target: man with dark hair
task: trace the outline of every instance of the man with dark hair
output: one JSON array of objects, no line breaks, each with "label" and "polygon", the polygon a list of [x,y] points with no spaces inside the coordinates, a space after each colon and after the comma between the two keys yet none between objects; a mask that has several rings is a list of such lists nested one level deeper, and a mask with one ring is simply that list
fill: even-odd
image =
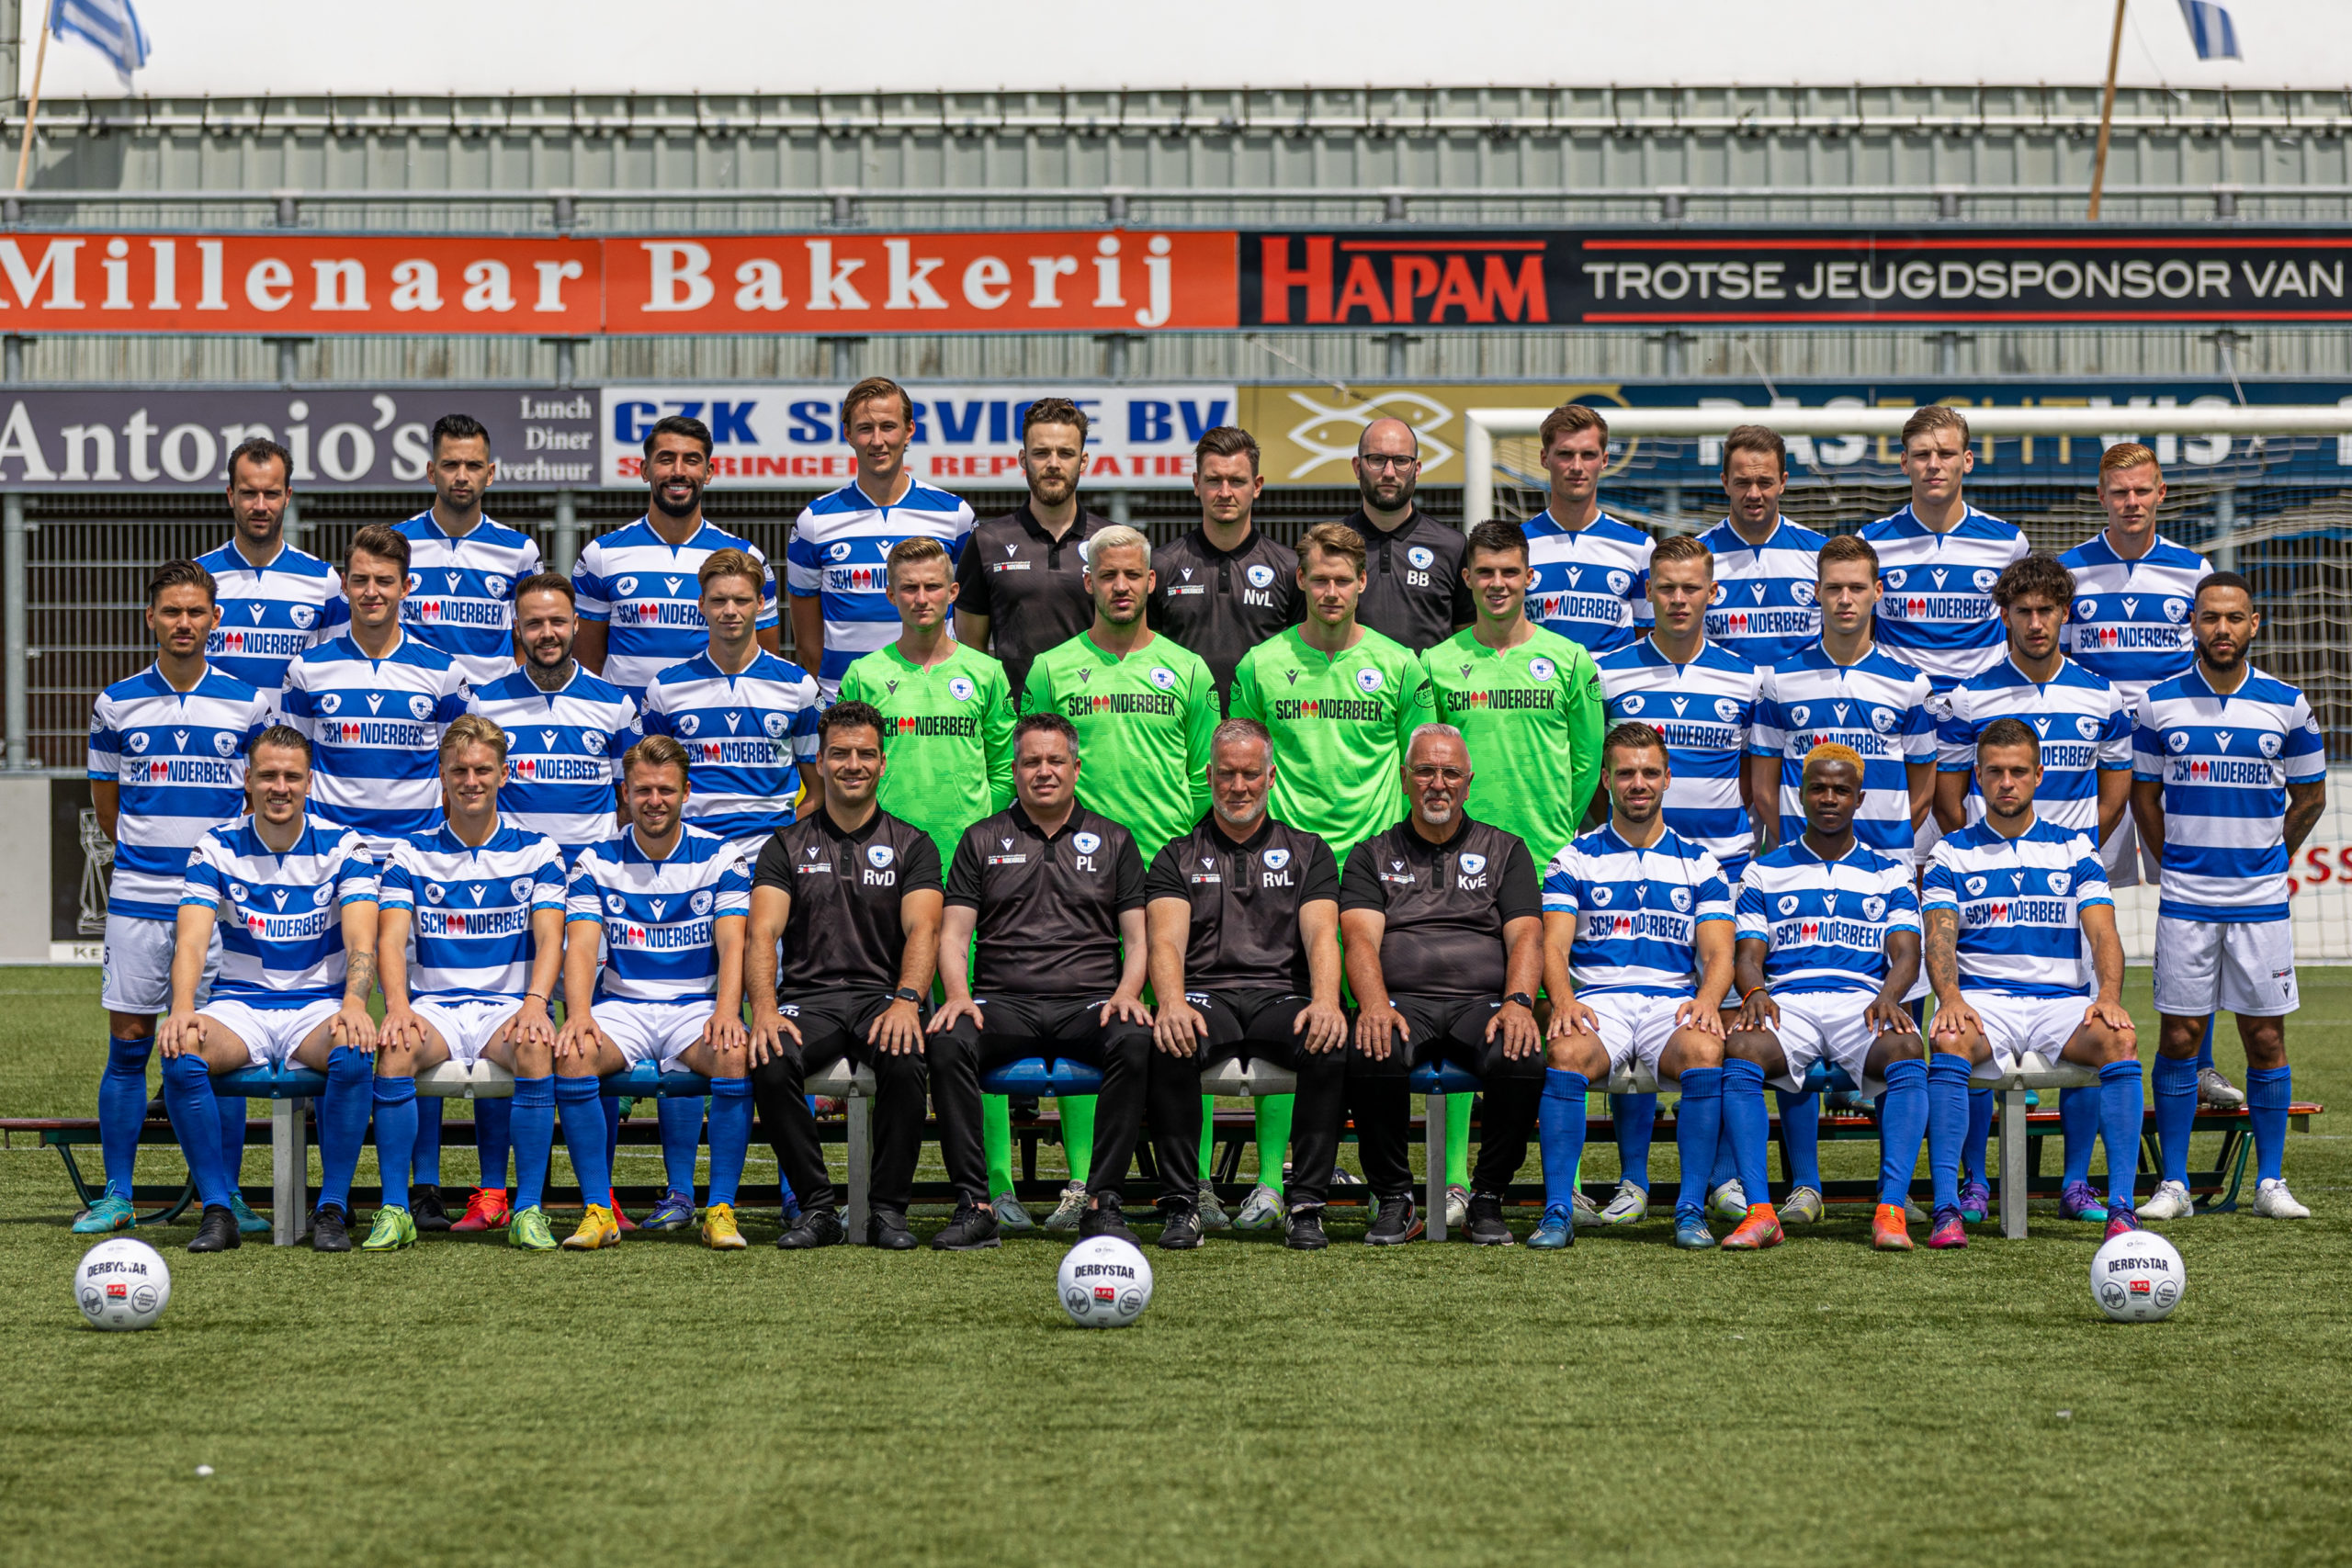
[{"label": "man with dark hair", "polygon": [[540,548],[528,536],[488,518],[483,512],[484,493],[497,477],[487,432],[479,422],[462,413],[444,414],[431,428],[429,477],[436,498],[428,509],[396,526],[412,543],[409,592],[402,604],[403,626],[420,639],[450,654],[469,686],[486,685],[514,671],[514,604],[517,584],[542,570]]},{"label": "man with dark hair", "polygon": [[1547,509],[1521,525],[1530,547],[1529,619],[1585,647],[1596,658],[1633,641],[1651,622],[1644,590],[1653,542],[1648,535],[1603,513],[1598,499],[1598,486],[1607,468],[1608,428],[1604,417],[1586,405],[1568,402],[1547,415],[1540,429],[1540,456],[1551,481]]},{"label": "man with dark hair", "polygon": [[957,640],[1001,660],[1017,706],[1031,666],[1038,654],[1082,632],[1092,617],[1092,603],[1085,583],[1085,558],[1090,540],[1111,522],[1082,508],[1078,491],[1087,465],[1088,415],[1069,399],[1046,398],[1031,403],[1023,416],[1020,460],[1029,496],[1014,512],[977,524],[956,565],[956,627]]},{"label": "man with dark hair", "polygon": [[231,541],[198,559],[215,580],[220,619],[207,643],[209,662],[273,699],[283,684],[285,669],[300,653],[336,635],[349,616],[340,578],[331,565],[286,543],[283,519],[291,497],[291,458],[284,447],[265,436],[243,441],[229,457],[227,495],[235,526]]},{"label": "man with dark hair", "polygon": [[1207,665],[1221,704],[1229,691],[1236,669],[1248,650],[1303,619],[1304,601],[1296,581],[1298,560],[1295,552],[1267,536],[1252,524],[1253,507],[1263,488],[1258,444],[1246,430],[1220,425],[1204,433],[1196,446],[1193,489],[1202,509],[1202,523],[1172,544],[1157,550],[1156,578],[1148,606],[1150,626],[1198,655]]},{"label": "man with dark hair", "polygon": [[1358,510],[1340,522],[1363,537],[1367,553],[1367,582],[1357,611],[1363,624],[1419,654],[1473,623],[1476,614],[1461,569],[1464,546],[1463,531],[1422,513],[1414,501],[1421,461],[1413,427],[1395,417],[1372,420],[1360,437],[1352,465],[1363,501]]},{"label": "man with dark hair", "polygon": [[584,670],[574,658],[576,591],[567,578],[543,571],[516,584],[514,601],[520,663],[499,681],[472,688],[467,708],[499,724],[508,736],[508,772],[500,804],[503,814],[557,842],[569,866],[588,845],[609,840],[617,829],[616,808],[620,758],[641,733],[637,727],[638,705],[626,692]]},{"label": "man with dark hair", "polygon": [[1785,442],[1769,426],[1750,424],[1733,428],[1724,441],[1722,481],[1729,504],[1726,517],[1697,537],[1709,552],[1718,590],[1704,617],[1707,639],[1756,667],[1770,666],[1803,650],[1820,636],[1820,612],[1815,597],[1815,558],[1826,536],[1786,520],[1779,509],[1788,480]]}]

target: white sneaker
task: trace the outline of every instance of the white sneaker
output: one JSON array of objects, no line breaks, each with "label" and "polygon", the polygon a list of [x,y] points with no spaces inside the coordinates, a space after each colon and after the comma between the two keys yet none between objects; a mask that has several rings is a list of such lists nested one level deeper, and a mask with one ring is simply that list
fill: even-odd
[{"label": "white sneaker", "polygon": [[1715,1217],[1730,1221],[1745,1221],[1748,1206],[1742,1184],[1736,1179],[1724,1183],[1712,1191],[1709,1201],[1710,1211]]},{"label": "white sneaker", "polygon": [[1278,1223],[1285,1213],[1283,1199],[1264,1184],[1256,1185],[1233,1220],[1233,1224],[1238,1229],[1254,1231],[1267,1228]]},{"label": "white sneaker", "polygon": [[1600,1208],[1579,1187],[1575,1192],[1572,1208],[1574,1228],[1591,1228],[1602,1224]]},{"label": "white sneaker", "polygon": [[1445,1208],[1445,1224],[1449,1233],[1466,1227],[1468,1204],[1470,1195],[1467,1189],[1460,1186],[1449,1186],[1446,1192]]},{"label": "white sneaker", "polygon": [[1598,1217],[1600,1224],[1609,1226],[1631,1225],[1645,1219],[1648,1203],[1648,1193],[1645,1190],[1627,1180],[1621,1180],[1617,1191],[1609,1204],[1601,1210]]},{"label": "white sneaker", "polygon": [[1087,1190],[1082,1182],[1071,1181],[1063,1189],[1057,1207],[1042,1223],[1042,1228],[1047,1231],[1072,1231],[1079,1227],[1086,1209],[1088,1196]]},{"label": "white sneaker", "polygon": [[1782,1225],[1818,1223],[1824,1216],[1823,1198],[1818,1190],[1810,1187],[1801,1187],[1792,1190],[1778,1207],[1778,1216]]},{"label": "white sneaker", "polygon": [[[2184,1183],[2175,1180],[2166,1180],[2160,1183],[2153,1194],[2140,1202],[2134,1213],[2140,1221],[2177,1219],[2190,1217],[2194,1213],[2193,1203]],[[2257,1193],[2257,1205],[2262,1201]]]},{"label": "white sneaker", "polygon": [[2253,1204],[2253,1213],[2261,1217],[2278,1219],[2303,1219],[2311,1217],[2311,1211],[2295,1199],[2281,1179],[2268,1179],[2259,1182]]},{"label": "white sneaker", "polygon": [[1204,1231],[1218,1231],[1231,1228],[1233,1222],[1221,1199],[1209,1183],[1204,1182],[1199,1185],[1196,1194],[1196,1211]]},{"label": "white sneaker", "polygon": [[2199,1070],[2198,1077],[2198,1091],[2200,1103],[2216,1109],[2233,1110],[2245,1106],[2246,1097],[2244,1091],[2234,1086],[2217,1067],[2208,1066]]}]

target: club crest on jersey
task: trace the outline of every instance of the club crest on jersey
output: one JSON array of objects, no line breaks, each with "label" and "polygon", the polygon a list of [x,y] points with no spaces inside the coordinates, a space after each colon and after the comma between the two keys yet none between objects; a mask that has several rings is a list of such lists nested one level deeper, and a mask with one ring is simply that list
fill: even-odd
[{"label": "club crest on jersey", "polygon": [[1292,858],[1292,852],[1283,848],[1273,848],[1261,852],[1262,864],[1269,870],[1281,870],[1288,865]]},{"label": "club crest on jersey", "polygon": [[2180,624],[2185,620],[2189,607],[2188,601],[2177,598],[2169,598],[2165,601],[2163,608],[2167,620],[2175,624]]},{"label": "club crest on jersey", "polygon": [[1433,551],[1425,547],[1416,546],[1409,547],[1406,555],[1409,564],[1415,569],[1425,570],[1432,565],[1434,558]]},{"label": "club crest on jersey", "polygon": [[607,894],[605,900],[606,908],[612,915],[618,916],[624,912],[626,906],[625,899],[617,894]]},{"label": "club crest on jersey", "polygon": [[784,736],[788,725],[788,719],[784,714],[772,712],[763,716],[763,727],[771,739],[779,739]]},{"label": "club crest on jersey", "polygon": [[[710,889],[699,889],[690,897],[689,905],[693,914],[699,916],[708,913],[713,904],[713,895]],[[661,906],[658,902],[654,907],[658,917],[661,911]]]},{"label": "club crest on jersey", "polygon": [[2186,732],[2175,730],[2166,735],[2166,746],[2168,750],[2176,755],[2186,751],[2190,742],[2190,738]]},{"label": "club crest on jersey", "polygon": [[1790,716],[1793,727],[1800,728],[1809,726],[1811,714],[1810,705],[1799,705],[1790,709]]},{"label": "club crest on jersey", "polygon": [[624,598],[634,597],[637,593],[639,586],[639,580],[633,576],[625,576],[616,580],[614,585],[616,596]]},{"label": "club crest on jersey", "polygon": [[1605,907],[1613,901],[1612,890],[1603,885],[1590,888],[1590,897],[1595,906]]},{"label": "club crest on jersey", "polygon": [[2257,745],[2259,751],[2265,758],[2275,759],[2279,754],[2281,748],[2280,739],[2277,734],[2264,733],[2258,737]]},{"label": "club crest on jersey", "polygon": [[951,678],[947,684],[947,689],[951,698],[959,702],[969,701],[977,689],[968,678],[958,676]]},{"label": "club crest on jersey", "polygon": [[1645,699],[1641,694],[1633,694],[1623,698],[1621,703],[1621,711],[1626,716],[1637,716],[1645,710]]},{"label": "club crest on jersey", "polygon": [[1608,572],[1606,579],[1609,590],[1612,594],[1623,595],[1629,591],[1633,581],[1630,573],[1616,569]]},{"label": "club crest on jersey", "polygon": [[1885,585],[1890,589],[1899,591],[1904,588],[1907,580],[1907,571],[1903,569],[1892,569],[1883,572],[1883,576]]},{"label": "club crest on jersey", "polygon": [[1975,587],[1981,592],[1989,591],[1997,580],[1997,572],[1988,569],[1980,569],[1974,572],[1973,580]]},{"label": "club crest on jersey", "polygon": [[1981,875],[1966,877],[1965,884],[1970,897],[1982,897],[1987,886],[1987,879]]},{"label": "club crest on jersey", "polygon": [[1669,902],[1678,913],[1688,913],[1691,904],[1691,891],[1686,886],[1674,886],[1669,891]]},{"label": "club crest on jersey", "polygon": [[1166,666],[1154,666],[1148,671],[1147,678],[1154,686],[1162,691],[1170,691],[1178,681],[1175,671]]},{"label": "club crest on jersey", "polygon": [[146,733],[135,731],[127,736],[126,746],[134,755],[142,754],[149,749],[150,738]]},{"label": "club crest on jersey", "polygon": [[1728,698],[1720,698],[1715,700],[1713,706],[1715,714],[1720,721],[1728,724],[1737,722],[1739,711],[1739,705],[1736,700]]},{"label": "club crest on jersey", "polygon": [[1801,607],[1812,607],[1815,602],[1815,592],[1814,584],[1800,580],[1791,583],[1791,592],[1793,602]]},{"label": "club crest on jersey", "polygon": [[676,726],[681,734],[691,737],[696,734],[699,728],[699,716],[692,714],[685,714],[678,716]]},{"label": "club crest on jersey", "polygon": [[516,903],[526,903],[531,898],[535,885],[530,877],[516,877],[511,880],[509,886],[510,897]]},{"label": "club crest on jersey", "polygon": [[1800,900],[1794,896],[1783,895],[1778,901],[1779,913],[1783,917],[1793,915],[1798,908]]},{"label": "club crest on jersey", "polygon": [[1532,678],[1538,681],[1549,681],[1554,678],[1556,669],[1554,661],[1547,658],[1539,656],[1531,660],[1529,666],[1529,671]]},{"label": "club crest on jersey", "polygon": [[894,848],[888,844],[874,844],[868,846],[865,852],[868,863],[877,870],[888,868],[893,863],[895,857]]},{"label": "club crest on jersey", "polygon": [[424,889],[427,901],[434,904],[440,904],[445,897],[445,890],[441,885],[427,881]]},{"label": "club crest on jersey", "polygon": [[2089,622],[2097,619],[2098,604],[2096,599],[2086,597],[2077,600],[2075,606],[2075,618],[2081,621]]},{"label": "club crest on jersey", "polygon": [[251,897],[250,889],[244,885],[239,882],[232,881],[229,890],[232,897],[234,901],[243,902],[249,900]]},{"label": "club crest on jersey", "polygon": [[1270,566],[1260,563],[1250,565],[1245,573],[1248,581],[1252,587],[1263,589],[1271,585],[1274,579],[1274,570]]},{"label": "club crest on jersey", "polygon": [[340,694],[328,692],[319,698],[319,705],[322,713],[331,716],[338,712],[342,704]]},{"label": "club crest on jersey", "polygon": [[1893,734],[1898,722],[1898,716],[1894,710],[1881,707],[1874,707],[1871,711],[1871,722],[1874,728],[1882,734]]},{"label": "club crest on jersey", "polygon": [[1484,872],[1487,864],[1487,859],[1484,854],[1465,852],[1457,857],[1461,872],[1464,875],[1476,875]]},{"label": "club crest on jersey", "polygon": [[836,561],[846,560],[852,553],[853,546],[849,540],[836,541],[829,548],[828,554],[830,558]]},{"label": "club crest on jersey", "polygon": [[1883,897],[1871,896],[1864,898],[1861,906],[1865,919],[1874,922],[1880,919],[1886,910],[1886,901]]},{"label": "club crest on jersey", "polygon": [[2098,720],[2086,716],[2079,716],[2075,722],[2078,736],[2086,740],[2093,740],[2098,738],[2100,727]]},{"label": "club crest on jersey", "polygon": [[1091,855],[1100,849],[1102,841],[1100,836],[1091,831],[1082,831],[1072,835],[1072,844],[1080,853]]},{"label": "club crest on jersey", "polygon": [[313,904],[322,907],[328,903],[333,896],[334,890],[331,885],[322,885],[315,887],[312,892]]},{"label": "club crest on jersey", "polygon": [[218,732],[213,737],[213,746],[218,755],[225,759],[234,756],[237,749],[237,737],[228,732]]},{"label": "club crest on jersey", "polygon": [[583,750],[591,755],[602,754],[605,750],[606,739],[602,731],[591,728],[582,731],[581,738]]},{"label": "club crest on jersey", "polygon": [[1375,669],[1364,669],[1357,671],[1356,682],[1362,691],[1368,694],[1379,692],[1384,684],[1384,677],[1381,671]]},{"label": "club crest on jersey", "polygon": [[429,698],[420,694],[412,695],[409,699],[408,705],[413,717],[421,721],[429,716],[433,704]]},{"label": "club crest on jersey", "polygon": [[2054,896],[2064,897],[2073,883],[2071,874],[2061,872],[2049,873],[2047,879],[2050,892]]}]

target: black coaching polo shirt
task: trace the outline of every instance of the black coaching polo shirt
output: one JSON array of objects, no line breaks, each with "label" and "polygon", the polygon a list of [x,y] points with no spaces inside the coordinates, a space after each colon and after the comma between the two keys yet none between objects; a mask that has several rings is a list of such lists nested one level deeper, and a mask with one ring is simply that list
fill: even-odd
[{"label": "black coaching polo shirt", "polygon": [[1408,819],[1364,841],[1352,851],[1342,880],[1340,910],[1373,909],[1386,915],[1379,960],[1387,988],[1393,994],[1441,997],[1500,997],[1506,978],[1507,953],[1503,931],[1510,919],[1543,916],[1539,879],[1531,853],[1519,837],[1462,815],[1447,841],[1432,845],[1414,830]]},{"label": "black coaching polo shirt", "polygon": [[847,987],[891,990],[899,987],[904,942],[901,901],[908,893],[941,890],[938,853],[927,833],[878,808],[862,828],[844,831],[822,807],[773,834],[757,859],[753,886],[781,888],[791,899],[778,969],[778,995]]},{"label": "black coaching polo shirt", "polygon": [[1395,532],[1384,532],[1362,508],[1340,522],[1365,541],[1367,583],[1358,604],[1357,620],[1418,653],[1425,652],[1476,619],[1476,604],[1462,573],[1467,543],[1464,531],[1429,517],[1416,506]]},{"label": "black coaching polo shirt", "polygon": [[1212,811],[1186,836],[1165,844],[1146,873],[1146,900],[1183,899],[1191,910],[1184,975],[1189,989],[1267,988],[1307,994],[1309,971],[1298,921],[1299,909],[1308,902],[1339,898],[1339,876],[1334,854],[1319,836],[1279,823],[1269,815],[1243,842],[1229,838]]},{"label": "black coaching polo shirt", "polygon": [[1109,519],[1082,511],[1058,540],[1046,531],[1025,502],[1012,513],[978,523],[966,543],[956,569],[957,611],[989,617],[991,652],[1004,665],[1016,712],[1028,671],[1037,655],[1078,635],[1091,624],[1093,606],[1084,581],[1084,544],[1111,525]]},{"label": "black coaching polo shirt", "polygon": [[1147,604],[1150,626],[1198,655],[1209,669],[1221,703],[1228,694],[1238,665],[1251,648],[1304,619],[1304,597],[1297,585],[1297,556],[1254,526],[1238,550],[1218,550],[1198,527],[1170,545],[1154,549],[1152,562],[1156,584]]},{"label": "black coaching polo shirt", "polygon": [[1075,807],[1058,833],[1047,837],[1018,802],[967,829],[954,854],[946,881],[944,903],[977,910],[978,964],[972,989],[1038,996],[1114,991],[1121,977],[1120,915],[1145,907],[1143,867],[1133,837],[1120,825],[1082,807]]}]

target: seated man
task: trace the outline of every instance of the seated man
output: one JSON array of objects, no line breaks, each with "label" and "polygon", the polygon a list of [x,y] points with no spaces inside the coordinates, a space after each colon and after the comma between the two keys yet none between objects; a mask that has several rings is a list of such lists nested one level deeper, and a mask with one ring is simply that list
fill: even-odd
[{"label": "seated man", "polygon": [[[752,1122],[745,1034],[741,1014],[749,880],[739,854],[723,839],[684,824],[690,763],[684,748],[670,736],[650,736],[631,747],[622,759],[630,826],[610,841],[583,851],[573,869],[568,897],[564,976],[567,1019],[554,1048],[558,1103],[584,1196],[609,1193],[609,1169],[604,1161],[598,1078],[643,1063],[710,1079],[710,1178],[702,1237],[715,1250],[744,1247],[733,1210]],[[692,1201],[698,1127],[683,1130],[665,1121],[662,1128],[667,1187]],[[611,1209],[593,1200],[566,1248],[587,1250],[617,1244],[622,1235]]]},{"label": "seated man", "polygon": [[1273,819],[1265,806],[1276,774],[1271,734],[1255,719],[1233,718],[1215,730],[1206,773],[1213,809],[1189,833],[1169,841],[1145,875],[1151,983],[1158,1004],[1155,1039],[1171,1074],[1188,1063],[1193,1079],[1174,1125],[1152,1122],[1162,1180],[1163,1248],[1196,1248],[1204,1234],[1199,1202],[1203,1116],[1197,1072],[1212,1063],[1241,1057],[1285,1067],[1298,1075],[1295,1165],[1287,1187],[1286,1246],[1302,1250],[1328,1246],[1319,1217],[1333,1174],[1343,1100],[1347,1021],[1340,1004],[1339,878],[1333,853],[1322,839]]},{"label": "seated man", "polygon": [[[1638,1064],[1681,1094],[1674,1121],[1680,1173],[1674,1235],[1677,1247],[1700,1250],[1716,1246],[1704,1212],[1721,1123],[1723,1038],[1719,1010],[1732,985],[1732,894],[1713,854],[1665,826],[1663,806],[1672,780],[1665,741],[1651,726],[1628,721],[1612,728],[1602,746],[1601,776],[1612,808],[1608,825],[1572,841],[1550,868],[1544,882],[1545,988],[1553,1003],[1539,1131],[1547,1193],[1545,1212],[1528,1245],[1547,1250],[1574,1245],[1575,1191],[1591,1081]],[[1636,1213],[1646,1208],[1647,1187],[1627,1171]]]},{"label": "seated man", "polygon": [[[1911,1250],[1905,1205],[1928,1118],[1923,1045],[1903,1000],[1920,972],[1917,904],[1907,866],[1858,840],[1852,820],[1863,795],[1863,762],[1850,748],[1829,742],[1813,748],[1803,761],[1799,795],[1805,825],[1802,834],[1752,860],[1737,898],[1735,985],[1744,1000],[1725,1043],[1724,1121],[1730,1132],[1741,1190],[1752,1200],[1766,1192],[1764,1081],[1797,1091],[1816,1062],[1842,1067],[1866,1093],[1878,1094],[1882,1156],[1872,1245],[1885,1250]],[[1722,1246],[1743,1250],[1778,1245],[1782,1233],[1771,1204],[1750,1201],[1747,1216]]]},{"label": "seated man", "polygon": [[[1081,1238],[1108,1234],[1134,1240],[1123,1214],[1121,1188],[1138,1136],[1148,1091],[1156,1126],[1173,1125],[1182,1111],[1169,1097],[1199,1092],[1152,1049],[1152,1014],[1142,1001],[1147,959],[1144,868],[1128,830],[1076,803],[1080,761],[1076,730],[1066,716],[1026,715],[1014,726],[1013,806],[974,824],[960,839],[947,877],[939,965],[945,1001],[930,1021],[929,1068],[944,1164],[958,1194],[955,1215],[932,1243],[944,1251],[998,1247],[981,1139],[979,1074],[984,1067],[1029,1056],[1061,1057],[1096,1066],[1102,1073]],[[967,958],[977,951],[977,976],[967,974]]]},{"label": "seated man", "polygon": [[883,714],[867,703],[850,699],[826,709],[816,727],[820,807],[774,833],[756,859],[745,966],[752,1012],[750,1053],[755,1103],[799,1213],[776,1242],[786,1251],[834,1245],[845,1238],[805,1087],[806,1074],[847,1058],[876,1074],[871,1201],[866,1244],[898,1251],[917,1246],[906,1220],[923,1130],[926,1093],[923,1015],[936,961],[943,903],[938,853],[927,832],[879,808],[876,796],[886,768]]},{"label": "seated man", "polygon": [[[2097,839],[2039,818],[2034,799],[2044,776],[2035,731],[2018,717],[2001,717],[1986,725],[1975,741],[1975,775],[1984,816],[1938,842],[1923,886],[1926,964],[1937,999],[1929,1071],[1929,1158],[1935,1191],[1930,1248],[1966,1246],[1960,1179],[1967,1140],[1971,1073],[1990,1064],[1996,1077],[2018,1071],[2028,1053],[2098,1068],[2099,1131],[2109,1159],[2108,1236],[2133,1229],[2134,1180],[2144,1099],[2134,1023],[2119,1000],[2125,962]],[[2084,984],[2082,954],[2086,939],[2096,990]]]},{"label": "seated man", "polygon": [[[192,854],[180,902],[171,976],[171,1010],[159,1033],[165,1103],[204,1209],[192,1252],[215,1252],[242,1245],[229,1198],[242,1150],[224,1145],[211,1077],[254,1066],[307,1067],[328,1076],[317,1110],[323,1179],[311,1230],[316,1251],[348,1252],[349,1190],[368,1126],[376,1029],[366,1004],[376,979],[378,878],[375,865],[362,837],[308,813],[311,745],[297,729],[275,724],[257,736],[249,751],[247,785],[253,814],[206,831]],[[209,1000],[199,1009],[195,1001],[218,927],[222,951]]]},{"label": "seated man", "polygon": [[1407,1134],[1410,1068],[1446,1057],[1483,1079],[1485,1106],[1480,1155],[1474,1169],[1466,1234],[1476,1245],[1509,1245],[1513,1239],[1500,1208],[1535,1122],[1544,1067],[1533,999],[1543,968],[1542,905],[1536,869],[1522,840],[1468,817],[1462,805],[1473,777],[1462,733],[1451,726],[1428,724],[1413,732],[1402,769],[1408,817],[1354,848],[1341,883],[1340,913],[1347,976],[1361,1008],[1347,1063],[1347,1085],[1364,1174],[1379,1207],[1365,1243],[1396,1246],[1419,1237],[1424,1224],[1412,1200]]},{"label": "seated man", "polygon": [[469,713],[451,722],[438,747],[447,819],[439,829],[397,845],[381,880],[379,952],[386,1008],[379,1036],[373,1112],[384,1196],[362,1250],[390,1250],[413,1245],[418,1236],[407,1201],[417,1124],[415,1074],[443,1063],[491,1060],[515,1075],[511,1130],[520,1156],[517,1201],[507,1226],[510,1244],[526,1250],[556,1247],[541,1202],[550,1157],[555,1113],[551,1056],[556,1032],[548,1009],[561,968],[566,887],[562,852],[552,840],[503,819],[497,807],[508,751],[503,730],[487,717]]}]

